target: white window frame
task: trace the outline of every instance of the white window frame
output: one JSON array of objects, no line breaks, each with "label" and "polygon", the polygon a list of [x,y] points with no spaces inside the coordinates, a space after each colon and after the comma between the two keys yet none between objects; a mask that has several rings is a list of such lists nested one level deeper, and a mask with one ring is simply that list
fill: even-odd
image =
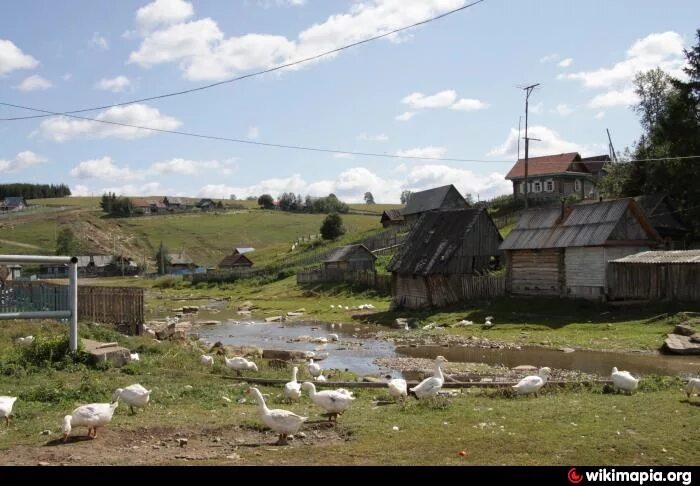
[{"label": "white window frame", "polygon": [[533,192],[537,193],[542,192],[542,186],[540,181],[535,181],[533,184]]},{"label": "white window frame", "polygon": [[524,194],[525,190],[525,183],[523,182],[521,182],[518,184],[519,188],[519,192],[520,194]]},{"label": "white window frame", "polygon": [[574,190],[577,192],[581,191],[581,180],[579,179],[575,179],[574,184]]},{"label": "white window frame", "polygon": [[551,179],[549,179],[545,181],[545,188],[546,192],[554,192],[554,181]]}]

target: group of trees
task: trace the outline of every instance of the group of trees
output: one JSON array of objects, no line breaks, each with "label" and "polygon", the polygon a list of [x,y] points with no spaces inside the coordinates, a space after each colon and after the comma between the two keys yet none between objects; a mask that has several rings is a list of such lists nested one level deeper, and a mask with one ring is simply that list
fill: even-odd
[{"label": "group of trees", "polygon": [[[300,194],[296,195],[291,192],[286,192],[281,194],[278,198],[277,206],[283,211],[297,212],[320,213],[324,214],[337,213],[345,214],[349,212],[349,206],[345,203],[341,201],[332,193],[325,197],[314,198],[308,195],[304,199]],[[257,201],[259,206],[264,209],[275,209],[275,203],[271,195],[267,194],[262,194]]]},{"label": "group of trees", "polygon": [[53,198],[71,196],[70,188],[64,184],[40,184],[18,183],[10,183],[8,184],[0,184],[0,199],[16,196],[26,199],[32,199]]},{"label": "group of trees", "polygon": [[130,198],[126,197],[118,196],[114,193],[105,193],[102,197],[100,204],[101,209],[106,213],[115,216],[130,216],[133,212],[133,204]]},{"label": "group of trees", "polygon": [[79,255],[82,251],[82,245],[79,239],[76,238],[73,232],[70,228],[63,228],[58,232],[56,240],[56,255],[67,255],[72,256]]},{"label": "group of trees", "polygon": [[643,132],[641,137],[625,155],[628,162],[612,165],[607,176],[601,181],[601,190],[609,197],[622,197],[661,192],[668,193],[674,201],[680,217],[691,231],[691,238],[697,240],[700,236],[700,192],[697,185],[700,180],[700,158],[692,156],[700,155],[700,29],[697,33],[697,44],[685,52],[687,63],[684,69],[688,81],[673,78],[659,68],[643,73],[639,73],[635,79],[635,91],[639,99],[633,110],[639,115]]}]

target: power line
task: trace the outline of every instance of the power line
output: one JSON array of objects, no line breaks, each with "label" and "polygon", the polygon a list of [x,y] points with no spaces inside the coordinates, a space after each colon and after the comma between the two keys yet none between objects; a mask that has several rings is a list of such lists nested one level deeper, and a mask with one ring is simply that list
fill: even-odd
[{"label": "power line", "polygon": [[19,105],[2,102],[0,102],[0,106],[5,106],[33,111],[47,114],[47,116],[65,116],[71,118],[117,126],[146,130],[154,132],[178,135],[211,140],[223,141],[260,146],[328,153],[345,154],[363,156],[379,157],[400,159],[429,160],[452,162],[504,163],[512,163],[512,160],[492,160],[434,157],[426,157],[381,153],[363,152],[343,150],[309,146],[287,144],[271,143],[217,136],[197,133],[163,129],[142,126],[112,121],[98,119],[63,113],[55,112]]},{"label": "power line", "polygon": [[[435,21],[464,10],[483,2],[484,0],[478,0],[471,3],[425,20],[349,44],[302,59],[276,66],[271,68],[198,87],[185,90],[137,99],[125,102],[57,113],[61,115],[66,115],[101,110],[109,108],[128,105],[187,94],[212,88],[218,86],[235,82],[269,73],[318,59],[333,54],[367,43],[422,25]],[[41,118],[54,115],[48,114],[19,117],[0,118],[0,121],[13,121],[27,119]]]}]

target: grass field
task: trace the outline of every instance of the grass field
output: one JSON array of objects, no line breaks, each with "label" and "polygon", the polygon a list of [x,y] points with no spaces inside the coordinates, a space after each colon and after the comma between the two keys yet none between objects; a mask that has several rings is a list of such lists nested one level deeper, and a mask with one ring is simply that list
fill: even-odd
[{"label": "grass field", "polygon": [[[676,378],[645,377],[635,395],[607,394],[602,386],[571,386],[561,389],[545,387],[539,397],[512,398],[495,389],[468,389],[456,397],[434,401],[378,406],[374,400],[389,397],[382,389],[355,389],[356,399],[334,428],[322,425],[321,410],[304,396],[298,404],[281,404],[280,387],[261,387],[271,408],[286,408],[311,418],[303,434],[284,448],[271,445],[277,438],[261,424],[257,409],[244,394],[246,385],[225,378],[232,375],[218,363],[211,371],[198,364],[199,351],[191,346],[120,336],[99,327],[81,326],[83,335],[108,341],[115,340],[140,354],[142,360],[120,369],[95,369],[90,366],[65,362],[43,367],[35,352],[22,352],[11,340],[18,335],[34,334],[40,342],[66,332],[57,324],[21,323],[0,328],[1,394],[20,397],[14,408],[14,420],[9,428],[0,427],[0,448],[4,464],[36,464],[40,461],[70,464],[379,464],[468,465],[472,464],[683,465],[700,463],[700,418],[695,397],[690,403],[681,391],[682,383]],[[153,390],[150,405],[131,416],[125,406],[119,406],[110,425],[93,440],[84,440],[85,429],[77,428],[68,444],[59,442],[61,418],[79,404],[109,401],[115,388],[137,382]],[[261,370],[256,376],[286,378],[289,372],[270,368],[264,360],[257,359]],[[178,437],[189,438],[188,446],[180,449],[175,442]],[[308,379],[303,367],[300,380]]]}]

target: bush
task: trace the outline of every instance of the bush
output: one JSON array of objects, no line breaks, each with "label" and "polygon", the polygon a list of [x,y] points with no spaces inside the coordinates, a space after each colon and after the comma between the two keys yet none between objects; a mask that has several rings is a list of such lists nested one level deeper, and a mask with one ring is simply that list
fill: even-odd
[{"label": "bush", "polygon": [[167,275],[160,277],[154,282],[153,287],[161,289],[174,288],[178,287],[182,281],[182,277],[171,275]]},{"label": "bush", "polygon": [[69,338],[66,334],[65,336],[37,337],[29,346],[21,348],[20,352],[14,364],[27,368],[34,367],[60,369],[64,369],[72,365],[79,364],[85,365],[90,363],[90,356],[79,348],[77,352],[71,352],[69,348]]},{"label": "bush", "polygon": [[330,213],[324,220],[320,229],[321,235],[324,240],[334,240],[343,235],[346,231],[343,225],[343,221],[339,214],[335,213]]}]

